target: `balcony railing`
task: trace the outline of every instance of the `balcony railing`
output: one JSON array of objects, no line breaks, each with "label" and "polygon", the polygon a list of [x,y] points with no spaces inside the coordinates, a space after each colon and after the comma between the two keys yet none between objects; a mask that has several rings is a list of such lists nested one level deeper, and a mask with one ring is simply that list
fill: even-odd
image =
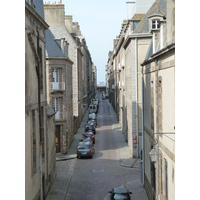
[{"label": "balcony railing", "polygon": [[52,89],[53,91],[60,90],[65,90],[65,82],[52,82]]}]

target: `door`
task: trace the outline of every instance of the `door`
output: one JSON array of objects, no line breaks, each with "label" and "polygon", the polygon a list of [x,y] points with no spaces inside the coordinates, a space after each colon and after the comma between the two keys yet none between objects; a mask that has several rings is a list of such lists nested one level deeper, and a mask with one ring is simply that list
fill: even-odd
[{"label": "door", "polygon": [[59,153],[60,151],[60,126],[58,125],[56,125],[56,153]]}]

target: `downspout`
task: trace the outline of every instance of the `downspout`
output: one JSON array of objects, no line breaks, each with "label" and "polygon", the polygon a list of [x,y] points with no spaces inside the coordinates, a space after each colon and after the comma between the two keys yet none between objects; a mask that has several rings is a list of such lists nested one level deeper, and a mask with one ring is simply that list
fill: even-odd
[{"label": "downspout", "polygon": [[144,90],[143,75],[143,67],[141,67],[141,81],[142,97],[142,104],[141,108],[142,116],[142,183],[144,188],[144,126],[143,128],[144,122],[144,114],[143,112],[144,108],[143,110],[144,103],[143,94]]},{"label": "downspout", "polygon": [[139,158],[139,141],[138,126],[138,41],[136,37],[135,39],[135,65],[136,69],[135,67],[136,71],[136,128],[137,144],[137,149],[136,147],[137,151],[137,158]]},{"label": "downspout", "polygon": [[36,69],[38,80],[38,103],[39,119],[39,127],[40,143],[40,200],[43,200],[43,191],[42,174],[42,151],[43,139],[41,133],[42,133],[41,128],[42,128],[41,123],[41,112],[40,95],[40,66],[41,62],[39,54],[39,31],[37,31],[37,53],[39,58],[39,62],[37,63],[38,65],[37,64]]}]

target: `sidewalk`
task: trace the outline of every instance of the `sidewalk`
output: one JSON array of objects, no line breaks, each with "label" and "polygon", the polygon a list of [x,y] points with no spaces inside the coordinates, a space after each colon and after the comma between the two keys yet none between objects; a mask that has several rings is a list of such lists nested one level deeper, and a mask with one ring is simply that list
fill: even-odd
[{"label": "sidewalk", "polygon": [[[46,200],[65,200],[66,198],[70,182],[72,177],[71,178],[70,174],[66,174],[66,167],[63,166],[62,169],[56,169],[57,175],[54,181],[53,185],[48,194]],[[82,121],[78,130],[75,136],[74,140],[69,149],[67,154],[65,155],[61,153],[56,153],[56,162],[61,162],[66,160],[75,159],[77,155],[76,153],[77,147],[80,141],[79,141],[82,136],[82,135],[84,132],[84,125],[86,124],[88,117],[88,110],[87,110],[84,115]],[[61,170],[62,170],[62,172],[58,171]]]},{"label": "sidewalk", "polygon": [[[119,160],[119,164],[123,167],[132,168],[136,168],[138,171],[140,168],[141,158],[133,158],[131,154],[128,146],[126,141],[124,140],[124,136],[122,133],[121,128],[117,120],[117,117],[110,103],[110,111],[112,116],[113,126],[112,128],[115,129],[115,139],[117,143],[118,147]],[[131,199],[134,200],[148,200],[148,198],[145,190],[140,180],[136,180],[132,181],[118,187],[128,188],[127,189],[132,192]],[[104,199],[104,200],[108,200],[110,195],[108,193]]]},{"label": "sidewalk", "polygon": [[[119,163],[122,167],[135,168],[140,169],[140,164],[141,160],[136,158],[132,158],[132,156],[122,133],[121,130],[119,123],[117,121],[117,117],[110,103],[110,110],[112,117],[113,123],[113,127],[111,128],[115,129],[115,139],[117,143],[118,147],[119,159]],[[71,180],[71,176],[69,176],[57,175],[54,182],[52,187],[46,199],[49,200],[65,200],[70,182]],[[74,140],[67,154],[65,155],[58,153],[56,155],[56,162],[61,162],[65,160],[74,159],[76,158],[76,151],[78,144],[83,132],[84,132],[84,125],[86,124],[88,117],[88,109],[85,113],[83,118],[79,129],[75,136]],[[145,190],[139,180],[135,181],[133,181],[118,187],[124,187],[128,188],[133,194],[132,197],[133,200],[135,199],[148,200]],[[108,199],[109,195],[108,193],[104,199]]]}]

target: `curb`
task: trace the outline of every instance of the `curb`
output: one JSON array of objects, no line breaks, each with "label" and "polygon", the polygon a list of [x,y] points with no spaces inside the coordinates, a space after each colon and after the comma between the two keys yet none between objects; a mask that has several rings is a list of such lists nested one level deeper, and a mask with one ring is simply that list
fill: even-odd
[{"label": "curb", "polygon": [[135,164],[138,160],[137,158],[132,165],[129,165],[123,164],[123,160],[121,159],[118,161],[120,162],[120,166],[128,168],[138,168],[138,166],[134,166]]}]

